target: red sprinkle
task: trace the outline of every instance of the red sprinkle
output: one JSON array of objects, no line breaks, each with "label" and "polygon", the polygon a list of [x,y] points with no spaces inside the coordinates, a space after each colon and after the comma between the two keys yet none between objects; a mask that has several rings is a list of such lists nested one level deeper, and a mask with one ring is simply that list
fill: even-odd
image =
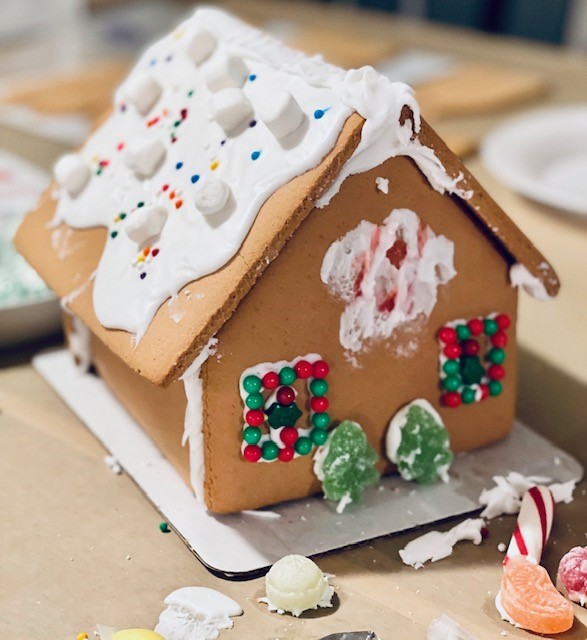
[{"label": "red sprinkle", "polygon": [[283,462],[287,462],[291,461],[294,457],[295,452],[293,448],[291,447],[286,447],[282,449],[281,448],[278,454],[278,459]]},{"label": "red sprinkle", "polygon": [[487,374],[491,380],[498,380],[502,379],[505,375],[505,371],[504,367],[500,365],[495,364],[490,366],[487,370]]},{"label": "red sprinkle", "polygon": [[460,394],[457,392],[448,392],[443,394],[441,399],[443,404],[448,407],[455,408],[460,405],[462,400]]},{"label": "red sprinkle", "polygon": [[450,359],[455,359],[461,357],[461,347],[457,344],[447,344],[444,349],[443,352],[446,357]]},{"label": "red sprinkle", "polygon": [[264,423],[265,417],[263,411],[259,410],[250,410],[246,412],[245,418],[246,422],[251,426],[259,426]]},{"label": "red sprinkle", "polygon": [[188,114],[188,110],[186,108],[182,108],[180,112],[181,119],[184,120],[186,119]]},{"label": "red sprinkle", "polygon": [[477,318],[469,320],[467,324],[473,336],[481,335],[484,329],[484,325],[483,321]]},{"label": "red sprinkle", "polygon": [[99,166],[102,167],[107,167],[109,165],[109,161],[107,160],[102,160],[99,162]]},{"label": "red sprinkle", "polygon": [[162,187],[162,191],[164,191],[164,192],[168,190],[169,189],[169,185],[168,184],[164,184]]},{"label": "red sprinkle", "polygon": [[495,347],[500,348],[504,348],[507,344],[508,340],[507,336],[505,332],[500,330],[490,337],[491,344]]},{"label": "red sprinkle", "polygon": [[298,439],[299,435],[297,429],[294,427],[284,427],[280,433],[280,438],[285,445],[292,447]]},{"label": "red sprinkle", "polygon": [[158,248],[154,248],[151,253],[153,257],[157,256],[159,252],[159,250]]},{"label": "red sprinkle", "polygon": [[499,328],[503,330],[504,330],[510,327],[511,323],[511,321],[510,317],[506,314],[500,314],[495,317],[495,321],[497,322]]},{"label": "red sprinkle", "polygon": [[150,127],[154,125],[158,122],[159,122],[159,116],[156,116],[147,121],[147,126]]}]

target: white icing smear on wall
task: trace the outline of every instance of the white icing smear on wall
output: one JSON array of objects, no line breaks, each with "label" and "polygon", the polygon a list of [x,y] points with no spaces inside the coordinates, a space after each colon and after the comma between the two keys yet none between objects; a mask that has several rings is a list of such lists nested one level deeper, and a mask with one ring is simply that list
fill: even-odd
[{"label": "white icing smear on wall", "polygon": [[345,302],[346,307],[341,317],[339,335],[342,346],[352,352],[360,351],[368,340],[389,338],[396,328],[422,315],[429,316],[437,302],[437,289],[456,275],[453,262],[454,244],[444,236],[436,236],[430,228],[422,224],[415,212],[407,209],[395,209],[380,226],[364,221],[342,238],[333,243],[325,255],[321,269],[321,280],[328,285],[331,292]]},{"label": "white icing smear on wall", "polygon": [[[60,190],[55,223],[63,221],[76,228],[108,226],[108,239],[98,269],[94,290],[94,308],[102,325],[135,333],[140,339],[160,305],[189,282],[218,270],[236,254],[263,203],[276,189],[317,164],[332,148],[346,120],[355,109],[367,119],[359,148],[326,199],[332,196],[347,175],[371,168],[390,156],[402,154],[412,157],[436,190],[467,195],[456,188],[457,181],[449,177],[432,151],[411,138],[419,128],[418,108],[410,88],[400,83],[393,84],[370,68],[347,72],[286,48],[274,39],[214,9],[202,8],[172,33],[148,48],[117,95],[111,116],[95,132],[77,156],[59,165]],[[410,106],[415,122],[398,123],[403,105]],[[279,105],[266,108],[280,92]]]}]

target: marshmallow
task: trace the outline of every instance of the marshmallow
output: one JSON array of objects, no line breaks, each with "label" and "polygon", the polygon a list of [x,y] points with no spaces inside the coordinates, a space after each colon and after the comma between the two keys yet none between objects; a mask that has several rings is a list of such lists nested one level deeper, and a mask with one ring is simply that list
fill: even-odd
[{"label": "marshmallow", "polygon": [[194,198],[196,206],[203,215],[211,215],[221,210],[226,204],[230,194],[230,189],[226,183],[218,179],[210,178],[203,185],[196,193]]},{"label": "marshmallow", "polygon": [[204,73],[206,83],[211,92],[217,92],[223,89],[234,87],[242,87],[248,74],[248,70],[242,59],[234,56],[227,57],[218,57],[210,61],[207,65]]},{"label": "marshmallow", "polygon": [[233,88],[227,88],[213,95],[210,106],[211,114],[226,133],[228,133],[240,125],[252,115],[252,106],[241,89]]},{"label": "marshmallow", "polygon": [[164,145],[160,140],[147,138],[137,138],[130,141],[127,147],[125,159],[127,166],[133,170],[139,178],[146,178],[152,176],[158,168],[164,158],[166,151]]},{"label": "marshmallow", "polygon": [[60,186],[64,188],[70,196],[75,196],[79,194],[86,185],[90,178],[90,168],[80,155],[76,154],[68,154],[61,157],[55,165],[54,170],[55,177]]},{"label": "marshmallow", "polygon": [[162,92],[162,87],[150,72],[139,72],[131,76],[125,85],[124,92],[127,98],[136,108],[142,115],[146,115],[152,108],[158,100]]},{"label": "marshmallow", "polygon": [[205,61],[209,57],[216,47],[216,40],[207,30],[198,30],[193,33],[186,46],[186,52],[193,62],[198,65]]},{"label": "marshmallow", "polygon": [[129,238],[140,245],[157,236],[162,230],[165,224],[167,217],[167,210],[161,205],[154,204],[152,205],[147,205],[137,209],[129,216],[128,221],[125,226],[125,231]]},{"label": "marshmallow", "polygon": [[282,90],[271,94],[263,104],[259,106],[259,114],[261,119],[275,137],[280,139],[294,132],[303,122],[304,114],[300,106],[293,96],[287,91]]}]

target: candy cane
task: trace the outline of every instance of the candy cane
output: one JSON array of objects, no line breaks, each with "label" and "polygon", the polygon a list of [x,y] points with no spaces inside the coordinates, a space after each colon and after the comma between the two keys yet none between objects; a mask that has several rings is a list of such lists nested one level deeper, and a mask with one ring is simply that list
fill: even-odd
[{"label": "candy cane", "polygon": [[520,556],[526,556],[539,563],[545,546],[552,527],[554,511],[554,500],[550,489],[545,486],[533,486],[524,494],[518,519],[503,563],[507,564],[510,558]]}]

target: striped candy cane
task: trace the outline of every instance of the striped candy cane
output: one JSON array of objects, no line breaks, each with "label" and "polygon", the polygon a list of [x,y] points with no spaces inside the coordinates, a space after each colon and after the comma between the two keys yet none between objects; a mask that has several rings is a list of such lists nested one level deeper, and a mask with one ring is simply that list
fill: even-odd
[{"label": "striped candy cane", "polygon": [[534,486],[527,490],[523,497],[520,511],[514,531],[503,562],[505,566],[511,557],[525,556],[539,563],[545,546],[552,527],[554,511],[554,500],[551,492],[547,486]]}]

